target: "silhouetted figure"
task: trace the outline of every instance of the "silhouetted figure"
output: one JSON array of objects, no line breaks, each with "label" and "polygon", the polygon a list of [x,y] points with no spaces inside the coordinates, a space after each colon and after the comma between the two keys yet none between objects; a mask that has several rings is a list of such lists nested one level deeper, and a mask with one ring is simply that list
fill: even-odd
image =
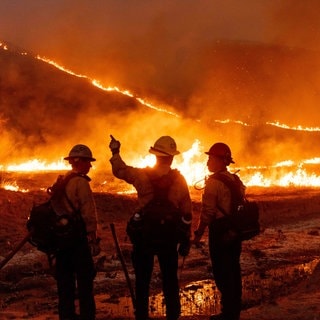
[{"label": "silhouetted figure", "polygon": [[[80,220],[81,233],[74,242],[62,250],[59,250],[56,255],[56,278],[58,290],[59,302],[59,320],[73,320],[77,319],[86,320],[94,320],[96,310],[93,289],[93,281],[96,273],[92,256],[99,254],[100,250],[97,238],[97,219],[96,208],[91,189],[89,183],[90,179],[87,175],[91,167],[91,162],[96,160],[92,156],[91,150],[85,145],[78,144],[73,147],[68,156],[64,158],[71,164],[72,168],[62,179],[70,175],[74,175],[68,182],[65,189],[65,195],[61,198],[52,200],[52,205],[57,213],[66,216],[66,223],[68,223],[67,217],[75,217]],[[79,302],[80,315],[76,314],[75,302],[76,298],[76,290]]]},{"label": "silhouetted figure", "polygon": [[138,168],[126,165],[119,154],[120,144],[113,136],[109,145],[113,155],[110,161],[112,165],[113,175],[133,185],[137,191],[139,205],[134,214],[128,222],[127,231],[133,245],[132,260],[135,272],[136,311],[135,316],[136,320],[147,320],[149,308],[149,289],[154,263],[154,257],[157,256],[162,276],[163,291],[165,299],[167,320],[177,320],[181,312],[177,271],[178,271],[178,253],[183,256],[189,255],[192,213],[192,206],[188,187],[184,177],[175,169],[171,169],[173,157],[178,154],[175,141],[169,136],[161,136],[148,151],[156,156],[156,163],[154,167]]},{"label": "silhouetted figure", "polygon": [[218,176],[236,184],[240,193],[244,196],[245,187],[238,177],[227,170],[227,166],[234,162],[232,158],[230,149],[226,144],[218,142],[214,144],[207,153],[209,157],[207,164],[209,171],[214,173],[206,180],[204,192],[202,198],[202,209],[198,225],[193,242],[197,245],[199,242],[207,226],[209,227],[209,248],[213,271],[214,279],[221,294],[221,300],[222,310],[221,314],[210,316],[211,320],[240,320],[242,288],[241,270],[240,265],[241,241],[231,229],[224,213],[230,214],[232,209],[232,197],[230,189],[227,186]]}]

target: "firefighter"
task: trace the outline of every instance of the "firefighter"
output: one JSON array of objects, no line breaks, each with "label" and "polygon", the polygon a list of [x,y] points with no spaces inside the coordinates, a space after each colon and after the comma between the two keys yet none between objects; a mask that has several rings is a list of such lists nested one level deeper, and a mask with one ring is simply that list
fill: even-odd
[{"label": "firefighter", "polygon": [[[171,169],[173,158],[180,153],[173,138],[169,136],[161,136],[148,151],[156,157],[156,163],[154,167],[137,168],[127,165],[120,156],[120,142],[111,137],[109,147],[112,153],[111,163],[113,174],[117,177],[136,187],[138,199],[138,207],[135,211],[136,213],[130,221],[127,230],[129,236],[133,243],[132,260],[135,273],[135,289],[136,301],[135,320],[147,320],[149,311],[149,289],[154,263],[155,256],[157,256],[162,276],[162,286],[165,300],[167,320],[177,320],[181,312],[178,278],[178,255],[187,256],[190,248],[190,242],[192,214],[192,206],[188,187],[185,179],[178,170]],[[180,213],[176,226],[171,229],[173,219],[168,222],[164,216],[160,219],[157,215],[163,214],[156,206],[162,206],[161,200],[152,201],[158,199],[158,188],[164,191],[166,200],[162,199],[167,205],[164,209],[164,214],[173,218],[177,216],[173,211]],[[139,228],[139,220],[143,222],[143,229]],[[153,217],[148,219],[150,211],[154,213]],[[133,223],[138,222],[137,230]],[[163,231],[165,236],[160,236]]]},{"label": "firefighter", "polygon": [[[99,243],[97,236],[97,217],[96,208],[91,188],[89,184],[90,179],[87,175],[92,166],[91,163],[97,159],[92,157],[92,152],[86,145],[76,144],[70,151],[68,156],[63,159],[68,160],[72,168],[66,175],[75,174],[69,181],[66,186],[65,193],[66,196],[51,203],[58,214],[68,214],[72,215],[75,211],[80,214],[82,223],[84,230],[83,235],[74,245],[58,251],[55,258],[56,279],[57,283],[59,301],[58,305],[59,319],[64,320],[78,319],[85,320],[94,320],[96,310],[93,289],[93,282],[95,275],[95,269],[92,257],[99,254],[100,250]],[[80,317],[76,313],[75,303],[76,295],[76,289],[78,294]]]},{"label": "firefighter", "polygon": [[[242,287],[241,271],[240,264],[241,242],[238,238],[233,236],[229,229],[224,215],[219,208],[220,206],[226,213],[230,214],[231,210],[231,193],[228,187],[222,181],[215,179],[213,173],[206,181],[204,192],[202,198],[202,206],[200,218],[193,242],[198,245],[207,225],[209,229],[209,248],[213,271],[214,279],[221,294],[221,314],[211,316],[210,320],[239,320],[240,318]],[[214,144],[206,154],[209,156],[207,166],[210,172],[222,174],[232,180],[235,180],[234,175],[229,172],[227,168],[231,163],[234,163],[229,146],[224,143],[219,142]],[[240,179],[240,191],[244,196],[245,188]]]}]

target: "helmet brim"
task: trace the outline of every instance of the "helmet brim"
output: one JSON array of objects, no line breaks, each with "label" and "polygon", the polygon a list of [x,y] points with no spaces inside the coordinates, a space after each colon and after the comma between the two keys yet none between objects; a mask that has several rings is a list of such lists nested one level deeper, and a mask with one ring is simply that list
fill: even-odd
[{"label": "helmet brim", "polygon": [[149,153],[153,154],[157,156],[164,156],[162,157],[169,156],[174,156],[180,154],[180,152],[176,150],[176,151],[169,153],[163,151],[155,148],[154,147],[150,147],[149,152]]},{"label": "helmet brim", "polygon": [[97,159],[90,157],[81,157],[77,156],[73,157],[74,156],[67,156],[69,157],[65,157],[64,160],[68,160],[76,158],[80,158],[85,159],[91,162],[97,161],[95,160]]},{"label": "helmet brim", "polygon": [[[215,156],[221,158],[223,158],[223,156],[218,155],[211,153],[208,151],[209,152],[205,152],[205,154]],[[229,163],[233,163],[234,164],[235,163],[233,159],[232,158],[227,160],[231,162]]]}]

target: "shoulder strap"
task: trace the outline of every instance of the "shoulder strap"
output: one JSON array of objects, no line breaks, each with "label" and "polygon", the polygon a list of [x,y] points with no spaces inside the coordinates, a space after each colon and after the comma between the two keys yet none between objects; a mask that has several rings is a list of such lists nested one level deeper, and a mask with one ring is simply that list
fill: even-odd
[{"label": "shoulder strap", "polygon": [[152,171],[147,172],[147,174],[152,185],[154,192],[154,198],[161,199],[167,199],[169,190],[173,182],[177,175],[178,170],[172,169],[167,173],[168,174],[159,177],[155,177],[152,173]]},{"label": "shoulder strap", "polygon": [[83,178],[87,180],[91,179],[85,175],[80,174],[75,172],[71,172],[70,174],[64,175],[59,175],[55,183],[50,187],[46,190],[51,197],[55,195],[60,196],[64,195],[68,203],[74,212],[77,213],[78,210],[76,209],[71,201],[67,195],[66,190],[66,186],[71,179],[78,176]]},{"label": "shoulder strap", "polygon": [[71,179],[76,176],[83,176],[79,174],[74,172],[69,173],[71,174],[63,175],[59,175],[57,178],[56,182],[51,186],[47,188],[47,193],[51,196],[58,192],[61,192],[66,186]]},{"label": "shoulder strap", "polygon": [[219,172],[212,175],[213,178],[220,181],[226,185],[230,190],[231,194],[234,196],[236,201],[242,202],[243,197],[240,188],[241,182],[239,177],[235,174],[233,174],[233,176],[235,179],[236,180],[232,180],[231,178],[224,174]]},{"label": "shoulder strap", "polygon": [[[218,172],[218,173],[213,174],[212,177],[213,178],[220,181],[226,185],[229,189],[231,194],[231,200],[232,212],[239,204],[243,203],[243,197],[241,193],[240,186],[240,182],[241,184],[240,178],[235,174],[232,175],[235,177],[235,182],[226,175]],[[221,206],[217,205],[218,209],[225,215],[228,215],[224,209]]]}]

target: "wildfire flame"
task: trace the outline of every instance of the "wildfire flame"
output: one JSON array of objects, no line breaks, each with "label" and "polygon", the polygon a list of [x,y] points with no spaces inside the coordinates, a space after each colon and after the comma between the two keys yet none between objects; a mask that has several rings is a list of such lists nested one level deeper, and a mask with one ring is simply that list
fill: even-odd
[{"label": "wildfire flame", "polygon": [[158,107],[148,102],[141,98],[137,97],[133,94],[131,93],[127,90],[122,90],[117,87],[113,86],[104,87],[99,81],[95,79],[91,79],[88,77],[84,75],[74,73],[74,72],[47,58],[37,55],[36,58],[54,66],[60,70],[64,72],[66,72],[72,75],[80,78],[84,78],[88,80],[96,87],[104,91],[110,91],[117,92],[135,99],[145,106],[147,107],[158,111],[167,113],[174,116],[179,117],[176,113],[167,110],[163,108]]},{"label": "wildfire flame", "polygon": [[17,182],[9,183],[11,182],[4,182],[0,184],[0,187],[6,190],[10,191],[14,191],[18,192],[17,191],[25,193],[25,192],[29,192],[29,190],[27,189],[22,188],[17,185]]},{"label": "wildfire flame", "polygon": [[[277,186],[305,186],[320,187],[320,176],[306,168],[307,164],[320,164],[320,158],[313,158],[296,163],[291,160],[277,163],[269,167],[245,167],[238,170],[241,178],[244,182],[246,186],[260,186],[264,187]],[[185,176],[187,183],[191,186],[197,183],[200,185],[209,173],[206,166],[207,158],[203,152],[200,141],[196,140],[188,151],[182,153],[182,157],[176,157],[173,163],[173,167],[177,168]],[[54,61],[38,55],[36,58],[74,76],[86,79],[95,86],[105,91],[114,91],[133,98],[149,108],[179,117],[179,115],[164,108],[157,107],[141,98],[137,97],[127,90],[123,90],[113,86],[105,87],[98,80],[79,74],[65,68]],[[0,170],[11,172],[27,172],[68,170],[69,167],[62,159],[52,163],[47,163],[38,159],[34,159],[25,163],[13,164],[6,166],[0,165]],[[320,131],[320,127],[305,127],[299,126],[293,127],[274,121],[265,124],[290,130],[307,131]],[[153,166],[155,162],[154,156],[149,155],[146,157],[132,160],[130,164],[138,167]],[[250,126],[250,124],[237,120],[226,119],[224,120],[214,120],[218,123],[236,123],[245,126]],[[16,184],[8,184],[2,183],[0,186],[9,190],[20,190]],[[0,42],[0,49],[8,50],[8,46],[4,43]],[[273,169],[279,169],[283,170],[280,174]],[[21,55],[28,55],[24,51]]]},{"label": "wildfire flame", "polygon": [[[316,187],[320,187],[320,176],[313,172],[309,172],[305,166],[309,164],[320,164],[320,158],[314,158],[312,159],[307,159],[298,163],[290,160],[277,163],[272,166],[266,167],[253,167],[251,166],[239,168],[237,171],[246,186],[251,187],[255,186],[264,187],[281,186]],[[190,149],[182,153],[180,157],[175,157],[172,166],[180,171],[186,179],[189,186],[197,185],[198,189],[202,187],[206,176],[210,175],[206,165],[208,157],[204,154],[203,149],[199,140],[195,140]],[[51,171],[65,171],[70,169],[69,165],[62,159],[55,162],[49,163],[39,160],[33,160],[19,164],[13,164],[6,166],[0,166],[0,170],[8,172],[28,172]],[[148,166],[152,167],[155,163],[155,156],[150,154],[145,157],[135,158],[129,164],[141,168]],[[1,187],[10,190],[21,191],[16,184],[6,184]],[[274,169],[282,169],[281,174],[277,173]]]},{"label": "wildfire flame", "polygon": [[304,127],[300,125],[295,127],[291,127],[285,124],[282,124],[277,121],[273,122],[267,122],[267,124],[285,129],[301,131],[318,132],[320,131],[320,127]]},{"label": "wildfire flame", "polygon": [[[68,170],[70,167],[62,159],[56,162],[48,163],[46,161],[42,161],[38,159],[34,159],[20,164],[14,164],[6,166],[4,170],[10,172],[23,172],[44,171],[53,171]],[[3,168],[3,166],[1,167],[0,165],[0,168]]]}]

